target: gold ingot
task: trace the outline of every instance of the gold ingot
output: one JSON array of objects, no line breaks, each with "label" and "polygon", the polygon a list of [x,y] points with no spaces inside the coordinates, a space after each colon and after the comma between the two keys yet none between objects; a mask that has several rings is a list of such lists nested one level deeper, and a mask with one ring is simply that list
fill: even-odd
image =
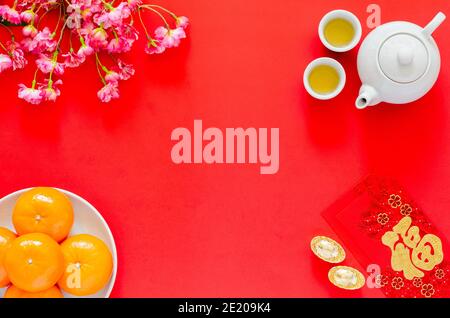
[{"label": "gold ingot", "polygon": [[311,249],[316,256],[322,260],[326,262],[336,264],[340,263],[344,261],[346,256],[345,252],[343,248],[340,244],[333,240],[327,237],[323,236],[317,236],[312,239],[311,244]]},{"label": "gold ingot", "polygon": [[343,266],[337,266],[332,268],[331,268],[328,274],[328,278],[332,284],[339,288],[349,290],[354,290],[361,289],[365,284],[365,278],[362,273],[355,269],[351,267]]}]

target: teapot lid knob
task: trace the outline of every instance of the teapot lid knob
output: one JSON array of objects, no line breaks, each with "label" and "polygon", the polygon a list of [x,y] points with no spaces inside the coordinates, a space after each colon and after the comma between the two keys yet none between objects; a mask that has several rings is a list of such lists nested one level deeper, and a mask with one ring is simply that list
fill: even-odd
[{"label": "teapot lid knob", "polygon": [[409,47],[403,46],[405,47],[401,47],[398,52],[398,60],[400,64],[404,66],[409,65],[413,62],[414,58],[414,54],[413,50]]},{"label": "teapot lid knob", "polygon": [[379,65],[384,75],[394,82],[408,84],[414,82],[422,77],[427,71],[429,64],[429,54],[427,48],[421,40],[411,34],[401,33],[390,37],[383,43],[380,49],[378,59]]}]

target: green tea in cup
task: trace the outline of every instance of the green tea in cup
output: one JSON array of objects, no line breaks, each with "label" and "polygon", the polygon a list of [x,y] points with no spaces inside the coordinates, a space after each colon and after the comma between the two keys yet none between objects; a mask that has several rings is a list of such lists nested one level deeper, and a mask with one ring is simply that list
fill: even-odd
[{"label": "green tea in cup", "polygon": [[340,63],[333,59],[329,58],[319,58],[310,63],[305,70],[303,78],[304,85],[308,93],[315,98],[322,100],[327,100],[336,97],[344,88],[346,81],[346,74],[344,69]]},{"label": "green tea in cup", "polygon": [[309,85],[313,91],[319,94],[324,95],[329,94],[335,91],[339,85],[340,79],[339,74],[336,69],[329,65],[319,65],[314,68],[311,71],[308,78]]},{"label": "green tea in cup", "polygon": [[319,36],[323,44],[329,49],[335,52],[345,52],[354,48],[360,41],[362,34],[362,28],[359,19],[351,12],[343,10],[335,10],[326,14],[322,19],[319,25]]},{"label": "green tea in cup", "polygon": [[341,18],[337,18],[331,20],[325,25],[324,32],[325,39],[334,47],[344,47],[350,44],[353,40],[355,36],[355,30],[351,22],[345,19]]}]

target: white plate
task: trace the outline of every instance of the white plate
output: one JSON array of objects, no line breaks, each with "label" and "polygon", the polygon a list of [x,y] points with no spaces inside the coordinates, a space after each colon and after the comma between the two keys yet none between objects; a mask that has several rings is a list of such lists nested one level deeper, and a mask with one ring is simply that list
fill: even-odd
[{"label": "white plate", "polygon": [[[109,298],[115,282],[117,271],[117,253],[114,238],[106,222],[99,212],[88,202],[77,195],[65,190],[57,189],[65,193],[72,203],[74,211],[74,224],[70,233],[69,237],[78,234],[88,234],[93,235],[104,241],[111,251],[113,258],[113,271],[109,283],[101,290],[95,294],[85,297],[88,298]],[[25,189],[13,193],[1,199],[0,200],[0,226],[14,230],[12,222],[12,212],[17,200],[22,193],[31,189]],[[0,288],[0,297],[3,297],[6,288]],[[77,297],[66,293],[63,295],[68,298],[72,298]]]}]

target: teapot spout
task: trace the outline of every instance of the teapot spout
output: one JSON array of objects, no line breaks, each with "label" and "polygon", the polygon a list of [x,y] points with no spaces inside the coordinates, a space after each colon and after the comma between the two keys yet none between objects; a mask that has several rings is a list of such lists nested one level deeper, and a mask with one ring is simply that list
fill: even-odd
[{"label": "teapot spout", "polygon": [[424,29],[424,31],[425,35],[429,36],[433,36],[432,35],[437,28],[446,20],[446,16],[444,13],[440,12],[435,16],[435,17]]},{"label": "teapot spout", "polygon": [[356,101],[356,107],[359,109],[364,109],[369,106],[373,106],[381,102],[379,95],[376,90],[372,87],[367,85],[363,85],[360,90],[360,94]]}]

